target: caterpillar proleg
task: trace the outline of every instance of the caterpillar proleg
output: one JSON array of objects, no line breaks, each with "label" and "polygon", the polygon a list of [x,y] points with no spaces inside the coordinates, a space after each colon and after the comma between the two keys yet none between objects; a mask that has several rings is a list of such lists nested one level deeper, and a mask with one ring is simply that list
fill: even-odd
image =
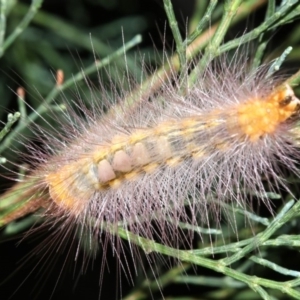
[{"label": "caterpillar proleg", "polygon": [[[64,264],[68,260],[83,273],[100,248],[101,256],[99,285],[102,293],[106,272],[110,267],[106,257],[112,254],[117,260],[116,273],[122,273],[130,283],[137,285],[135,278],[144,273],[146,279],[142,285],[143,296],[154,299],[165,296],[164,285],[178,281],[191,284],[197,271],[191,265],[204,267],[231,278],[234,283],[242,283],[241,289],[249,286],[255,295],[265,295],[265,289],[280,290],[295,298],[300,297],[297,282],[291,281],[285,285],[271,279],[240,271],[245,265],[234,266],[251,253],[250,260],[287,276],[299,276],[299,271],[274,266],[275,262],[264,260],[264,247],[282,245],[290,247],[298,246],[296,236],[288,237],[278,230],[290,220],[297,222],[297,193],[292,182],[299,179],[299,132],[300,102],[295,89],[298,74],[289,77],[275,72],[285,58],[285,52],[274,61],[256,66],[251,55],[257,55],[243,46],[257,32],[250,32],[237,39],[239,47],[233,54],[222,50],[233,46],[222,41],[218,28],[204,50],[193,50],[199,42],[191,35],[184,41],[176,40],[177,53],[172,56],[163,53],[164,66],[146,80],[148,85],[133,83],[130,76],[126,42],[114,58],[122,56],[125,61],[125,71],[116,74],[107,68],[106,74],[110,84],[104,83],[100,70],[97,86],[89,81],[85,73],[82,77],[89,93],[89,101],[84,100],[85,92],[81,93],[78,85],[75,100],[63,95],[63,99],[44,99],[40,110],[33,107],[35,115],[44,121],[46,128],[38,124],[25,114],[29,127],[38,143],[28,143],[27,165],[22,177],[16,162],[3,164],[4,176],[20,175],[15,185],[0,197],[0,225],[4,226],[30,213],[39,218],[26,236],[32,237],[37,232],[46,232],[47,236],[31,255],[30,261],[37,253],[42,256],[29,273],[29,277],[36,274],[38,268],[54,264],[54,256],[63,249],[67,254]],[[238,7],[232,3],[231,10],[224,9],[220,27],[224,28]],[[16,126],[7,137],[23,145],[22,134]],[[52,299],[59,299],[57,282],[63,281],[63,270],[54,283]],[[56,77],[56,90],[63,90],[64,76],[61,70]],[[289,21],[291,11],[282,4],[275,8]],[[281,24],[282,19],[269,13],[266,24]],[[17,93],[23,105],[27,94],[20,88]],[[172,17],[170,1],[165,0],[168,19]],[[141,75],[146,77],[145,64],[141,57]],[[105,66],[106,60],[94,62],[99,68]],[[211,12],[216,4],[212,1],[206,10]],[[248,235],[244,238],[241,227],[248,229]],[[296,1],[290,1],[290,8],[298,7]],[[83,255],[83,264],[78,266],[81,251]],[[139,299],[134,292],[127,299]],[[255,215],[262,211],[267,217]],[[166,271],[166,277],[162,277],[161,270]],[[281,197],[280,204],[273,199]],[[174,23],[170,23],[175,36]],[[115,298],[127,297],[123,293]],[[122,279],[115,284],[122,286]],[[27,102],[27,111],[32,107]],[[98,297],[107,297],[101,293]]]}]

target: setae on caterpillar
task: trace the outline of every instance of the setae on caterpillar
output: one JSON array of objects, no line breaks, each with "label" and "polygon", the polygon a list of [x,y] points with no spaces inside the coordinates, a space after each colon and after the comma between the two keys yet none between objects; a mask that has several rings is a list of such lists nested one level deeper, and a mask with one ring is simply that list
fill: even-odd
[{"label": "setae on caterpillar", "polygon": [[[157,254],[165,254],[178,260],[201,264],[219,272],[253,285],[250,277],[241,278],[229,270],[237,258],[233,255],[215,262],[203,259],[199,262],[194,254],[193,260],[189,257],[193,252],[179,249],[193,249],[198,235],[206,246],[206,254],[230,253],[233,248],[220,249],[214,235],[227,219],[235,237],[239,239],[237,216],[230,210],[239,209],[245,212],[247,223],[254,232],[253,217],[250,213],[256,210],[256,203],[273,211],[273,203],[269,197],[273,194],[291,193],[288,180],[284,176],[285,168],[298,177],[299,134],[297,123],[299,119],[299,101],[292,88],[291,81],[279,76],[269,76],[270,65],[253,68],[248,67],[248,54],[239,49],[233,58],[209,59],[204,71],[199,69],[196,60],[189,64],[179,76],[171,61],[158,77],[158,89],[150,85],[148,93],[142,94],[142,87],[136,86],[140,97],[133,106],[129,106],[130,97],[135,86],[130,82],[129,94],[121,87],[110,85],[108,89],[99,80],[100,97],[91,85],[91,108],[86,107],[80,99],[76,100],[75,109],[71,100],[66,100],[63,106],[53,108],[46,103],[50,116],[50,131],[37,125],[34,131],[37,138],[45,140],[41,147],[29,144],[30,155],[28,159],[34,170],[27,173],[21,182],[2,196],[1,200],[8,198],[13,193],[19,193],[18,198],[31,204],[1,215],[2,225],[40,207],[45,223],[32,229],[31,233],[48,227],[52,229],[45,241],[34,253],[42,252],[42,258],[53,255],[68,242],[75,246],[76,254],[68,251],[68,258],[77,262],[79,250],[87,251],[84,263],[80,271],[84,269],[96,247],[103,249],[101,273],[102,283],[107,252],[111,251],[119,260],[118,272],[125,272],[131,282],[139,265],[144,263],[135,244],[140,246],[152,271],[154,279],[160,285],[156,272],[159,267]],[[248,245],[252,250],[261,245],[263,240],[259,236],[253,238]],[[135,271],[130,271],[129,262],[132,258]],[[122,239],[129,240],[127,253]],[[290,295],[299,295],[292,289],[285,291]],[[276,284],[262,282],[269,287],[275,288]],[[196,73],[194,81],[190,80],[193,69]],[[271,228],[274,223],[262,220]],[[235,250],[243,246],[237,242]],[[123,80],[128,83],[127,72]],[[59,123],[58,130],[52,123]],[[58,86],[62,84],[58,77]]]},{"label": "setae on caterpillar", "polygon": [[[243,208],[242,199],[246,199],[249,189],[255,194],[263,193],[264,185],[259,179],[264,174],[268,180],[275,180],[275,186],[281,183],[280,175],[277,170],[279,160],[296,172],[297,169],[292,154],[297,153],[298,145],[292,142],[296,139],[289,132],[291,121],[299,115],[300,103],[288,84],[279,85],[275,82],[268,88],[263,76],[257,72],[244,78],[234,78],[232,74],[222,74],[222,82],[224,86],[224,77],[229,78],[230,82],[239,82],[239,86],[232,85],[219,91],[209,85],[210,78],[206,71],[204,77],[182,96],[176,94],[177,87],[164,86],[159,97],[165,100],[161,103],[152,98],[140,101],[134,108],[125,114],[123,110],[100,120],[95,117],[100,111],[95,110],[87,123],[73,123],[74,133],[67,138],[59,135],[56,139],[55,152],[48,160],[42,156],[43,163],[34,176],[41,179],[39,185],[41,190],[47,190],[51,199],[51,212],[54,208],[60,216],[74,219],[75,223],[84,224],[86,220],[95,219],[91,233],[104,222],[115,224],[121,222],[132,220],[131,231],[143,233],[152,239],[152,228],[145,228],[144,220],[147,215],[157,220],[177,217],[192,223],[197,221],[196,215],[203,210],[203,219],[207,214],[207,196],[210,191],[218,202],[236,201]],[[187,216],[184,212],[185,200],[191,196],[190,205],[195,215]],[[218,78],[212,78],[213,84],[219,86]],[[245,160],[249,155],[260,160]],[[259,80],[251,84],[249,76]],[[239,182],[241,178],[243,182],[240,186],[231,182]],[[277,144],[285,155],[280,156]],[[235,97],[230,98],[235,90]],[[164,232],[162,224],[160,232]],[[200,94],[201,98],[194,96]],[[48,143],[54,145],[55,141]]]},{"label": "setae on caterpillar", "polygon": [[[187,245],[191,248],[195,233],[202,235],[197,229],[186,235],[180,224],[188,224],[192,226],[219,227],[223,217],[229,212],[223,208],[226,203],[245,210],[251,210],[257,198],[272,211],[272,205],[267,192],[278,193],[279,187],[288,189],[280,170],[285,167],[297,174],[298,136],[294,129],[299,118],[300,101],[295,95],[290,85],[279,76],[271,79],[267,77],[269,64],[248,72],[238,56],[238,61],[232,60],[226,69],[223,58],[221,72],[215,73],[219,63],[215,61],[208,66],[203,74],[198,76],[194,84],[183,90],[175,76],[168,74],[168,81],[160,84],[161,88],[151,95],[141,99],[130,109],[121,101],[127,96],[114,94],[116,105],[110,106],[110,113],[105,114],[106,108],[101,108],[100,103],[94,101],[91,112],[81,103],[79,109],[87,117],[83,120],[71,107],[61,112],[66,120],[60,128],[50,133],[37,126],[36,134],[43,132],[47,153],[43,148],[34,150],[36,169],[16,188],[20,191],[24,184],[32,186],[29,190],[33,208],[42,206],[46,224],[52,227],[59,225],[40,248],[50,255],[55,247],[60,248],[61,243],[79,236],[78,247],[87,239],[89,247],[93,247],[93,239],[100,243],[104,253],[108,243],[117,257],[124,251],[116,232],[123,229],[149,240],[154,240],[177,249],[183,246],[182,235]],[[136,264],[138,255],[134,247],[129,253]],[[108,104],[109,98],[105,99],[105,89],[101,93],[103,102]],[[125,273],[127,261],[120,261],[121,267]],[[10,214],[2,219],[6,222],[15,215]],[[229,218],[230,225],[235,227],[235,220]],[[29,193],[26,187],[21,197]]]}]

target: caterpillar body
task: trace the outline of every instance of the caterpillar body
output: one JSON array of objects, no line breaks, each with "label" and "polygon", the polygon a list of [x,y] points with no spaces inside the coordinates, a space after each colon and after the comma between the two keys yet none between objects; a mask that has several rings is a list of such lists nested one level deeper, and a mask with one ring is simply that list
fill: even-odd
[{"label": "caterpillar body", "polygon": [[[277,192],[282,188],[289,189],[281,174],[281,166],[285,167],[298,175],[297,162],[299,155],[298,135],[294,130],[299,117],[300,102],[290,85],[279,77],[267,78],[268,64],[250,72],[240,60],[231,61],[226,68],[221,58],[221,73],[215,74],[218,63],[214,62],[207,66],[205,72],[199,75],[195,83],[183,90],[176,76],[168,75],[168,82],[161,80],[160,89],[141,99],[131,108],[121,102],[127,95],[115,95],[115,104],[107,115],[102,107],[108,100],[103,89],[103,99],[94,101],[91,112],[84,107],[78,106],[86,117],[83,121],[72,108],[61,111],[65,120],[60,129],[50,133],[38,127],[37,136],[41,131],[46,138],[44,149],[34,150],[36,170],[23,179],[35,182],[29,191],[44,208],[43,214],[48,224],[60,226],[47,241],[52,246],[61,247],[61,243],[74,234],[83,240],[87,234],[91,249],[95,240],[106,248],[108,239],[118,258],[123,250],[113,230],[119,227],[129,230],[139,236],[177,247],[181,244],[179,223],[184,222],[191,225],[218,226],[226,212],[222,210],[223,203],[249,210],[253,208],[255,199],[262,202],[272,211],[272,204],[266,195],[266,191]],[[193,237],[192,233],[186,240],[191,247]],[[102,232],[106,232],[106,242],[101,241]],[[122,270],[128,262],[121,262]],[[45,148],[51,152],[45,154]],[[48,249],[49,255],[54,250]]]},{"label": "caterpillar body", "polygon": [[[226,193],[218,193],[218,197],[233,197],[234,191],[229,188],[221,172],[227,168],[222,164],[229,164],[228,157],[234,157],[230,153],[234,144],[237,152],[243,150],[247,141],[253,147],[252,152],[261,143],[268,143],[272,150],[272,142],[268,139],[271,134],[273,139],[282,124],[299,112],[300,102],[295,96],[290,86],[284,85],[278,90],[274,90],[268,95],[260,95],[258,90],[256,97],[246,98],[239,103],[207,111],[197,112],[201,107],[187,107],[192,104],[184,99],[177,99],[176,109],[180,108],[187,110],[170,118],[174,107],[169,103],[169,108],[164,107],[164,113],[169,117],[160,116],[159,121],[153,120],[140,121],[140,124],[129,124],[122,121],[125,133],[118,134],[98,123],[96,129],[90,127],[91,133],[84,132],[85,136],[83,142],[87,149],[83,154],[75,150],[73,158],[68,152],[66,157],[57,159],[58,163],[51,162],[46,172],[45,183],[54,202],[69,214],[80,217],[81,212],[94,214],[99,218],[116,220],[121,216],[127,218],[138,215],[143,211],[150,213],[155,211],[165,217],[169,215],[169,208],[164,201],[172,201],[172,195],[177,195],[182,172],[186,172],[186,190],[180,189],[181,196],[171,205],[179,214],[183,207],[183,202],[191,192],[199,197],[196,201],[203,202],[209,187]],[[248,175],[254,166],[242,171],[231,165],[233,171],[241,178],[247,178],[249,187],[254,188],[253,177]],[[264,163],[254,176],[256,183],[259,175],[268,173],[269,162]],[[144,103],[149,113],[158,111],[157,104],[151,105]],[[215,177],[215,183],[204,188],[208,179],[205,174]],[[148,181],[149,190],[144,189],[144,181]],[[201,183],[203,189],[194,188]],[[168,178],[172,173],[173,183]],[[240,163],[242,159],[233,159]],[[206,167],[211,170],[206,173]],[[115,207],[112,213],[110,207]],[[216,170],[211,169],[215,164]],[[167,208],[165,212],[158,212]],[[190,168],[192,171],[189,179]]]},{"label": "caterpillar body", "polygon": [[[267,185],[269,190],[275,191],[274,186],[286,186],[280,176],[279,162],[296,172],[295,153],[299,149],[291,130],[299,112],[300,102],[289,85],[277,79],[272,81],[265,79],[266,67],[247,74],[228,69],[223,75],[212,77],[211,65],[197,82],[184,93],[179,93],[177,84],[163,83],[161,90],[148,98],[140,100],[133,108],[126,111],[125,107],[99,120],[98,115],[103,114],[99,106],[85,122],[79,119],[73,121],[73,133],[67,137],[59,134],[54,140],[46,142],[54,146],[54,153],[48,157],[40,157],[42,162],[32,176],[38,178],[38,188],[46,192],[49,206],[45,214],[53,218],[65,219],[68,224],[79,224],[97,236],[102,230],[103,224],[118,224],[152,239],[158,225],[162,233],[160,237],[165,243],[170,243],[170,237],[165,232],[166,220],[179,220],[194,224],[202,223],[209,226],[212,210],[218,217],[222,203],[233,203],[242,208],[253,205],[251,195],[261,195],[270,210],[271,204],[264,195]],[[68,123],[74,112],[67,116]],[[171,226],[176,230],[176,222]],[[185,207],[190,207],[188,213]]]}]

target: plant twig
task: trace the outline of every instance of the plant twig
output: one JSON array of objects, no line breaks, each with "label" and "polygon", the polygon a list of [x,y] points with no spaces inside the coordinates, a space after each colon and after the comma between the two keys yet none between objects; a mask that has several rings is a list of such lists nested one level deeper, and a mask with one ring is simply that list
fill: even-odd
[{"label": "plant twig", "polygon": [[[0,41],[0,58],[6,50],[14,41],[25,29],[31,21],[38,11],[42,4],[43,0],[32,0],[32,2],[27,13],[16,28],[14,30],[8,37],[4,42],[2,46]],[[2,0],[2,2],[5,1],[6,0]]]}]

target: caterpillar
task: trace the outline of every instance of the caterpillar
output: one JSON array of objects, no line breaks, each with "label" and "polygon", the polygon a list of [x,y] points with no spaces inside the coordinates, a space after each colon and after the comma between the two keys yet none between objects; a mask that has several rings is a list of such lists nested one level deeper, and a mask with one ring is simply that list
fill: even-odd
[{"label": "caterpillar", "polygon": [[[135,111],[130,111],[129,118],[121,112],[109,120],[93,120],[92,125],[84,124],[71,139],[76,143],[64,143],[63,150],[58,150],[57,155],[43,166],[43,183],[55,205],[65,215],[69,215],[79,220],[92,217],[100,224],[104,221],[113,222],[134,219],[138,216],[155,215],[166,219],[177,215],[187,219],[183,212],[184,202],[190,194],[193,195],[191,202],[193,208],[198,201],[206,212],[206,198],[209,191],[214,191],[217,201],[236,201],[240,203],[239,197],[246,198],[246,192],[234,190],[239,188],[229,183],[242,178],[245,189],[258,193],[263,191],[263,184],[258,180],[262,175],[269,176],[280,182],[279,175],[270,167],[278,154],[277,143],[282,144],[283,153],[295,153],[298,146],[293,145],[293,136],[282,135],[281,126],[289,126],[290,119],[298,115],[300,106],[290,86],[286,84],[276,89],[271,87],[266,95],[266,83],[260,78],[264,90],[258,85],[254,91],[254,83],[249,83],[249,78],[233,78],[238,82],[242,82],[240,86],[231,86],[229,90],[222,88],[222,93],[204,94],[203,90],[212,90],[212,86],[194,87],[185,96],[174,98],[175,92],[169,87],[160,96],[164,101],[161,106],[153,99],[141,101]],[[244,161],[243,151],[249,151],[250,157],[257,156],[260,161]],[[284,157],[284,163],[296,171],[292,159]],[[237,90],[242,94],[230,100],[233,90]],[[139,233],[145,226],[138,224],[136,229]],[[181,182],[183,175],[185,178],[184,189]],[[193,93],[201,95],[201,99],[194,97]],[[212,105],[210,97],[214,98],[214,108]],[[229,104],[224,104],[226,99],[230,99]],[[227,74],[228,78],[232,79],[232,75]],[[221,101],[221,105],[217,105],[217,101]],[[257,77],[257,73],[250,76]],[[233,162],[228,161],[229,157]]]},{"label": "caterpillar", "polygon": [[[53,130],[47,130],[38,126],[33,130],[37,137],[44,140],[40,149],[29,144],[30,155],[28,160],[34,167],[15,188],[3,195],[2,200],[14,191],[31,204],[17,213],[1,216],[1,226],[41,207],[45,223],[30,232],[39,231],[48,225],[54,230],[36,252],[44,252],[43,257],[52,255],[68,241],[76,248],[76,253],[71,258],[77,262],[79,249],[87,247],[87,263],[99,245],[103,250],[103,258],[100,276],[102,280],[106,251],[110,247],[119,260],[119,271],[127,274],[129,280],[133,281],[128,265],[128,256],[132,259],[136,269],[141,260],[135,245],[137,236],[142,241],[146,240],[172,247],[180,253],[180,249],[192,249],[197,235],[204,241],[203,232],[208,229],[212,254],[214,250],[212,232],[227,220],[234,231],[238,221],[232,216],[228,206],[250,212],[255,211],[255,205],[265,206],[273,213],[273,204],[269,197],[270,193],[290,193],[289,184],[283,175],[285,168],[298,177],[299,145],[299,134],[297,130],[300,110],[300,101],[296,96],[291,83],[283,76],[277,75],[269,76],[271,63],[251,70],[248,53],[238,50],[233,58],[224,57],[211,60],[202,72],[197,73],[197,60],[193,61],[180,76],[170,63],[159,79],[159,88],[144,94],[131,107],[128,100],[131,94],[112,84],[107,91],[100,81],[100,98],[91,86],[91,108],[87,108],[79,98],[74,106],[71,100],[66,100],[60,108],[48,107],[52,118],[48,123]],[[118,234],[123,230],[129,242],[129,255],[124,258],[126,251]],[[149,264],[156,263],[151,256],[154,248],[148,248],[145,241],[143,248]],[[192,69],[196,71],[195,81],[191,83],[189,76]],[[59,124],[58,129],[51,124],[53,120]],[[246,224],[252,227],[251,220],[247,219]],[[155,266],[151,269],[155,275]]]},{"label": "caterpillar", "polygon": [[[181,246],[179,222],[196,226],[200,225],[209,227],[218,226],[224,212],[221,207],[226,203],[249,211],[253,205],[253,198],[258,196],[271,211],[272,205],[265,192],[278,192],[278,186],[288,189],[279,170],[283,166],[298,174],[296,157],[299,150],[297,136],[293,130],[299,117],[300,102],[290,85],[284,82],[281,77],[271,79],[266,76],[269,66],[264,66],[251,72],[239,71],[240,65],[225,69],[215,76],[212,63],[192,86],[180,93],[176,80],[161,84],[162,88],[149,97],[140,100],[129,110],[117,100],[118,105],[112,107],[109,114],[105,115],[99,104],[95,103],[90,113],[81,105],[80,110],[87,116],[85,120],[79,118],[71,108],[64,112],[66,124],[51,134],[46,133],[45,145],[51,145],[51,156],[38,149],[35,153],[37,170],[28,176],[29,182],[34,181],[34,189],[30,191],[45,208],[43,215],[51,226],[60,223],[59,228],[49,240],[58,239],[58,244],[75,234],[79,239],[98,240],[104,246],[110,240],[114,252],[118,253],[122,249],[113,232],[118,226],[151,240],[159,240],[163,245]],[[194,235],[184,237],[191,247]],[[106,242],[101,241],[101,235],[106,231]],[[61,131],[67,126],[68,132]]]}]

